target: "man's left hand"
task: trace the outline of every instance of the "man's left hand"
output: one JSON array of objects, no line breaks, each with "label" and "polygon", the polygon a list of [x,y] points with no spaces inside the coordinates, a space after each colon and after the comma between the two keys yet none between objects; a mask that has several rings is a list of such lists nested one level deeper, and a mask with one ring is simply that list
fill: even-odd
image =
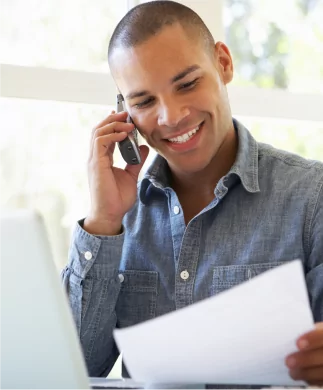
[{"label": "man's left hand", "polygon": [[317,386],[323,385],[323,322],[315,323],[315,329],[301,336],[297,341],[297,346],[299,351],[290,355],[286,359],[286,365],[290,370],[289,372],[291,377],[296,380],[302,380],[308,383],[308,384]]}]

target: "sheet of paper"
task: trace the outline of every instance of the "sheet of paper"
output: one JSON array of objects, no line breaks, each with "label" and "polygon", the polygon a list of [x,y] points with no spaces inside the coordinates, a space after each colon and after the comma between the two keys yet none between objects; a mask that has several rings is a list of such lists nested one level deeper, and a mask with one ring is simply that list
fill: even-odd
[{"label": "sheet of paper", "polygon": [[270,270],[216,296],[204,300],[182,309],[134,326],[114,331],[114,336],[119,349],[123,354],[124,361],[132,378],[137,381],[155,383],[207,383],[230,384],[291,385],[303,383],[291,379],[284,361],[287,355],[297,350],[295,342],[300,335],[312,329],[314,325],[306,288],[301,262],[297,260]]}]

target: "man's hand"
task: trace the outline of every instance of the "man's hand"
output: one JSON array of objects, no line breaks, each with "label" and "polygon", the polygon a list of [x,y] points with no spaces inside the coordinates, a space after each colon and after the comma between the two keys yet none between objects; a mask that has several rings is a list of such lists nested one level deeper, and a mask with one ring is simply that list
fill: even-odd
[{"label": "man's hand", "polygon": [[323,385],[323,322],[315,323],[315,329],[301,336],[297,341],[297,346],[299,351],[290,355],[286,359],[286,364],[290,370],[290,374],[293,379],[306,381],[309,385]]},{"label": "man's hand", "polygon": [[116,167],[113,160],[114,151],[116,143],[121,142],[134,128],[134,124],[125,122],[128,114],[125,112],[118,113],[112,112],[109,116],[104,119],[97,127],[93,129],[92,134],[88,164],[88,172],[91,203],[90,211],[84,222],[84,230],[91,234],[111,236],[116,235],[121,233],[122,219],[135,203],[137,196],[137,183],[139,173],[149,153],[149,148],[145,145],[140,146],[142,160],[141,164],[135,165],[128,165],[123,169]]}]

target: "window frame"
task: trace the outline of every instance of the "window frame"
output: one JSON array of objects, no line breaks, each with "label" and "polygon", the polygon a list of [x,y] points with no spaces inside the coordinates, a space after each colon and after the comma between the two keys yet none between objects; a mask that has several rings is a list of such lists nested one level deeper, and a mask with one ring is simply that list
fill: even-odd
[{"label": "window frame", "polygon": [[[45,100],[104,105],[110,106],[115,104],[116,89],[111,73],[101,73],[72,70],[65,70],[40,67],[22,66],[0,63],[1,77],[1,97],[10,98],[19,98]],[[254,116],[262,118],[281,118],[302,121],[314,121],[323,122],[323,96],[319,94],[311,94],[293,93],[285,90],[271,89],[262,89],[254,87],[228,85],[228,92],[233,115],[248,116]],[[193,7],[202,16],[211,14],[216,15],[217,23],[212,23],[216,30],[211,31],[215,38],[223,39],[224,24],[222,18],[223,0],[183,0],[178,1]],[[127,0],[128,10],[143,1],[137,0]],[[214,13],[207,12],[211,8]],[[211,22],[208,18],[207,24]]]}]

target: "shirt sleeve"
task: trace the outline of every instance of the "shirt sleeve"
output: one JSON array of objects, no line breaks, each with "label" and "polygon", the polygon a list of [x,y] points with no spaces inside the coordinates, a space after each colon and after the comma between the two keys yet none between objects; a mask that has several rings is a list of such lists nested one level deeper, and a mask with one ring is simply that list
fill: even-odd
[{"label": "shirt sleeve", "polygon": [[67,292],[68,297],[87,366],[89,376],[106,376],[112,368],[119,354],[113,338],[112,333],[117,321],[115,308],[120,290],[120,282],[118,273],[124,239],[124,233],[116,236],[95,236],[88,233],[82,228],[84,219],[77,224],[73,234],[70,247],[68,265],[62,270],[62,280]]},{"label": "shirt sleeve", "polygon": [[308,271],[306,275],[306,280],[312,309],[315,322],[319,322],[323,321],[323,176],[313,194],[313,198],[312,207],[309,207],[310,216],[309,233],[309,246],[308,267]]}]

